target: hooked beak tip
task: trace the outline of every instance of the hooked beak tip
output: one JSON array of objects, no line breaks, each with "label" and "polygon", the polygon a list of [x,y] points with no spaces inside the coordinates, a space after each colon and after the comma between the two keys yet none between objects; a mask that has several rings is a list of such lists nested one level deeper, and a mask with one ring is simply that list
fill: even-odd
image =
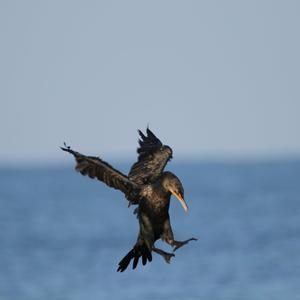
[{"label": "hooked beak tip", "polygon": [[185,212],[185,213],[189,213],[188,212],[189,209],[185,201],[183,200],[185,202],[181,202],[183,208]]},{"label": "hooked beak tip", "polygon": [[188,207],[184,199],[181,194],[177,194],[177,193],[171,190],[171,193],[175,196],[182,206],[185,212],[187,213],[188,211]]}]

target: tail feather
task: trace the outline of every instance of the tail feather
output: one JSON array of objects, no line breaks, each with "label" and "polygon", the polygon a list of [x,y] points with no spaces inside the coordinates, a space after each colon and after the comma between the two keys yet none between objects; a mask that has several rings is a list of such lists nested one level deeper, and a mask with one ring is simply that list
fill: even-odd
[{"label": "tail feather", "polygon": [[142,263],[144,266],[147,262],[147,259],[150,263],[152,260],[152,256],[151,252],[145,244],[141,245],[135,245],[133,249],[128,252],[125,256],[119,263],[118,269],[117,270],[118,272],[122,272],[126,270],[132,259],[133,259],[133,269],[135,269],[136,268],[140,257],[142,257]]}]

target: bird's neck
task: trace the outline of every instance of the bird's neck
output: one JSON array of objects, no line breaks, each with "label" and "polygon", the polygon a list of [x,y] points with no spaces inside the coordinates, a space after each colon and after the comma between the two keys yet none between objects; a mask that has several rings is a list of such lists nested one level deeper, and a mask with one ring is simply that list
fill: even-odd
[{"label": "bird's neck", "polygon": [[159,183],[162,188],[166,194],[167,194],[171,195],[169,190],[170,180],[174,177],[173,173],[172,173],[168,171],[164,172],[163,172],[160,178],[160,182]]}]

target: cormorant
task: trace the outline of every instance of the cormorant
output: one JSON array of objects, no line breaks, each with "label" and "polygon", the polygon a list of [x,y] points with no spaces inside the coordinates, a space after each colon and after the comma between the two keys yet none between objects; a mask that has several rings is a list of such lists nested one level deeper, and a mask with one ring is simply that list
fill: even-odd
[{"label": "cormorant", "polygon": [[91,178],[96,178],[110,187],[120,190],[124,193],[130,205],[139,205],[135,210],[138,218],[140,229],[136,243],[134,246],[119,263],[117,271],[123,272],[128,266],[133,258],[133,270],[137,265],[141,256],[143,265],[152,261],[152,251],[161,255],[168,264],[175,253],[168,253],[155,247],[155,242],[159,239],[161,239],[173,247],[173,252],[195,238],[191,238],[184,241],[175,241],[170,223],[169,212],[168,214],[171,195],[175,196],[181,204],[184,210],[188,212],[188,207],[184,199],[184,190],[179,178],[172,173],[167,171],[163,171],[167,163],[172,157],[172,149],[160,141],[148,127],[145,136],[139,129],[140,140],[139,138],[138,158],[137,162],[133,164],[128,175],[126,176],[98,157],[90,156],[86,156],[73,150],[65,144],[61,149],[72,154],[77,162],[75,169],[83,175],[87,175]]}]

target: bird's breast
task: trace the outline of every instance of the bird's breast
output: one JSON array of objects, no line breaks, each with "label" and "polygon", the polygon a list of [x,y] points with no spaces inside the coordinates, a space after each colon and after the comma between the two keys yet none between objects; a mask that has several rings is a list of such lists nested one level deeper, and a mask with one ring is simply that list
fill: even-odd
[{"label": "bird's breast", "polygon": [[145,198],[152,198],[154,193],[154,190],[152,185],[147,185],[144,187],[143,188],[141,192],[142,197]]},{"label": "bird's breast", "polygon": [[169,205],[169,198],[167,194],[162,194],[160,190],[155,189],[155,187],[148,185],[143,189],[142,193],[143,199],[140,203],[140,208],[150,216],[151,215],[153,216],[164,215],[168,213]]}]

